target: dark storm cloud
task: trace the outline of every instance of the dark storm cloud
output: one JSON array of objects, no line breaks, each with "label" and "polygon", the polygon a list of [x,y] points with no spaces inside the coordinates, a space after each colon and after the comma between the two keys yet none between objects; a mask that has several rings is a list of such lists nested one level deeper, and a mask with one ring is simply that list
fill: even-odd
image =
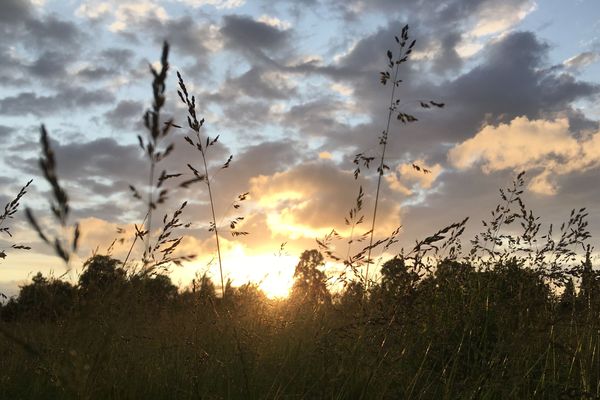
[{"label": "dark storm cloud", "polygon": [[[401,69],[400,76],[403,81],[400,88],[400,99],[412,99],[401,103],[403,110],[413,113],[419,118],[419,122],[405,126],[394,120],[391,129],[390,153],[399,156],[408,151],[418,154],[437,154],[437,160],[442,162],[447,148],[444,144],[460,141],[475,134],[483,123],[507,121],[522,115],[534,119],[571,110],[571,105],[575,100],[591,98],[599,93],[599,85],[577,80],[570,74],[546,68],[546,60],[549,46],[541,41],[531,32],[514,32],[492,43],[482,54],[478,65],[455,78],[445,80],[438,84],[432,84],[427,75],[421,72],[422,63],[412,60]],[[348,129],[344,131],[338,126],[325,124],[321,134],[330,138],[327,146],[332,149],[347,143],[356,143],[357,149],[369,149],[384,126],[389,99],[389,87],[382,87],[378,81],[378,72],[385,67],[385,52],[398,32],[395,25],[380,30],[358,42],[352,51],[339,62],[344,69],[361,70],[362,74],[348,74],[336,77],[335,73],[328,76],[352,86],[360,96],[361,109],[374,120],[358,129]],[[445,101],[446,107],[441,110],[422,110],[418,104],[419,99]],[[290,113],[287,117],[305,123],[301,118]]]},{"label": "dark storm cloud", "polygon": [[291,34],[290,30],[282,30],[268,24],[254,20],[252,17],[239,15],[228,15],[223,18],[223,24],[220,31],[225,38],[229,47],[258,58],[262,60],[271,60],[265,54],[270,52],[279,51],[290,51],[286,48],[290,44]]},{"label": "dark storm cloud", "polygon": [[[107,48],[94,55],[89,65],[77,71],[75,76],[86,82],[98,82],[99,80],[108,79],[121,76],[126,76],[132,80],[137,79],[137,68],[133,68],[135,56],[135,54],[132,50],[123,48]],[[145,73],[147,70],[147,65],[143,64]]]},{"label": "dark storm cloud", "polygon": [[12,116],[25,115],[43,116],[54,113],[69,110],[85,108],[109,103],[114,101],[114,95],[106,90],[100,90],[92,91],[82,88],[65,88],[64,90],[52,95],[39,95],[34,92],[22,92],[17,95],[5,97],[0,100],[0,115],[8,115]]},{"label": "dark storm cloud", "polygon": [[7,45],[13,41],[25,42],[36,47],[41,50],[46,50],[51,47],[54,48],[68,48],[75,51],[81,45],[80,41],[86,36],[74,23],[59,18],[57,15],[53,14],[43,16],[37,15],[30,2],[26,0],[4,0],[0,6],[0,32],[4,33],[3,45]]},{"label": "dark storm cloud", "polygon": [[123,129],[131,127],[133,123],[141,121],[144,109],[144,106],[142,102],[130,100],[122,100],[112,109],[103,114],[106,123],[116,129]]},{"label": "dark storm cloud", "polygon": [[242,153],[234,155],[234,161],[228,169],[221,174],[223,181],[220,185],[225,193],[230,197],[249,189],[248,184],[250,178],[262,175],[269,175],[284,170],[297,163],[306,156],[297,151],[298,147],[301,146],[297,141],[289,140],[271,141],[267,141],[257,144],[247,146]]},{"label": "dark storm cloud", "polygon": [[0,125],[0,138],[8,138],[15,129],[11,127],[3,125]]},{"label": "dark storm cloud", "polygon": [[440,41],[440,51],[436,53],[436,54],[432,61],[431,72],[434,74],[442,75],[447,72],[451,71],[453,72],[458,70],[462,67],[464,62],[455,49],[461,43],[461,32],[453,31],[444,35]]},{"label": "dark storm cloud", "polygon": [[[191,73],[185,75],[205,74],[209,68],[209,59],[212,53],[211,49],[204,43],[214,35],[210,31],[210,25],[211,21],[205,18],[194,18],[188,15],[177,17],[172,17],[166,20],[160,19],[153,15],[147,15],[142,17],[130,16],[127,27],[118,33],[135,45],[148,44],[146,37],[150,37],[157,47],[158,50],[164,41],[168,41],[171,48],[171,53],[179,57],[185,57],[192,60],[192,66],[183,65],[179,67]],[[120,63],[124,61],[131,62],[134,55],[125,49],[111,49],[103,52],[103,56]]]},{"label": "dark storm cloud", "polygon": [[[64,78],[68,66],[77,60],[82,45],[88,37],[77,25],[72,22],[64,20],[55,14],[40,15],[27,0],[6,0],[0,6],[0,63],[0,82],[7,85],[23,87],[31,77],[54,84],[57,78]],[[22,45],[26,54],[18,53],[18,44]],[[26,59],[33,59],[33,62],[27,62]]]},{"label": "dark storm cloud", "polygon": [[440,87],[440,91],[447,94],[449,99],[458,99],[462,104],[462,109],[480,117],[484,115],[503,116],[504,122],[517,116],[524,115],[531,119],[538,118],[545,113],[552,113],[569,109],[572,102],[582,98],[587,98],[598,93],[599,85],[576,80],[572,75],[565,73],[555,73],[551,70],[543,69],[549,46],[540,42],[532,32],[514,32],[489,48],[483,63],[444,87]]},{"label": "dark storm cloud", "polygon": [[255,66],[244,73],[240,76],[229,80],[225,82],[225,87],[227,92],[225,96],[230,95],[236,92],[241,92],[245,95],[252,98],[261,98],[271,100],[282,99],[286,99],[295,94],[295,90],[285,86],[285,84],[278,85],[267,77],[265,77],[265,69]]},{"label": "dark storm cloud", "polygon": [[249,128],[255,129],[269,123],[272,117],[269,104],[263,101],[246,101],[243,100],[235,102],[224,102],[222,106],[224,117],[220,122],[220,128],[236,128],[243,132],[247,132]]},{"label": "dark storm cloud", "polygon": [[86,35],[74,23],[59,19],[56,15],[51,15],[44,18],[36,19],[29,19],[25,21],[25,28],[30,41],[41,49],[45,49],[49,47],[56,47],[73,51],[78,49]]},{"label": "dark storm cloud", "polygon": [[65,54],[52,51],[42,53],[28,68],[31,75],[44,79],[50,78],[53,79],[62,78],[67,75],[66,66],[69,61],[67,56]]},{"label": "dark storm cloud", "polygon": [[350,127],[340,122],[335,117],[337,112],[342,111],[347,111],[343,103],[327,96],[323,96],[315,100],[311,100],[291,107],[289,111],[283,114],[282,121],[285,126],[295,127],[304,135],[327,137],[333,132],[341,133]]},{"label": "dark storm cloud", "polygon": [[107,61],[112,67],[124,68],[131,66],[132,62],[135,57],[135,54],[132,50],[123,48],[109,48],[99,52],[102,59]]},{"label": "dark storm cloud", "polygon": [[90,177],[94,176],[116,181],[121,181],[130,177],[132,182],[138,181],[146,171],[145,163],[141,158],[139,147],[134,145],[121,145],[113,138],[99,138],[88,142],[80,143],[71,143],[55,146],[56,159],[60,161],[58,172],[66,178],[73,179]]},{"label": "dark storm cloud", "polygon": [[26,19],[30,18],[32,12],[30,3],[25,0],[4,0],[0,7],[0,21],[1,25],[12,25],[17,24]]},{"label": "dark storm cloud", "polygon": [[361,0],[334,0],[326,2],[331,8],[339,10],[349,21],[354,21],[364,13],[375,12],[394,17],[404,14],[410,14],[413,18],[433,24],[435,22],[440,26],[447,27],[463,22],[487,9],[496,11],[496,17],[503,17],[497,12],[504,8],[512,11],[517,10],[521,7],[531,5],[533,1],[523,0],[450,0],[442,2],[435,0],[422,0],[417,2],[410,0],[374,0],[366,2]]},{"label": "dark storm cloud", "polygon": [[19,191],[19,188],[16,187],[17,179],[10,177],[4,176],[0,176],[0,185],[3,189],[3,193],[0,194],[0,206],[3,207],[8,203],[13,200]]},{"label": "dark storm cloud", "polygon": [[[109,201],[107,197],[114,193],[114,188],[103,193],[102,191],[94,191],[93,193],[102,199],[99,204],[84,206],[78,205],[73,208],[72,216],[75,220],[79,220],[92,217],[112,222],[121,221],[127,212],[130,204],[118,204],[113,201]],[[87,188],[91,189],[95,189],[92,183],[86,185]]]},{"label": "dark storm cloud", "polygon": [[196,73],[201,72],[206,72],[211,51],[205,46],[203,38],[209,37],[208,25],[202,22],[199,22],[189,16],[185,16],[180,18],[173,18],[166,21],[160,21],[156,19],[149,19],[144,25],[146,29],[150,28],[156,44],[162,44],[163,40],[168,41],[171,46],[172,51],[180,56],[187,57],[193,59],[193,69]]},{"label": "dark storm cloud", "polygon": [[77,72],[77,77],[81,78],[86,81],[96,82],[100,80],[115,76],[119,73],[112,69],[107,68],[99,66],[89,66],[91,67],[86,67],[82,69]]},{"label": "dark storm cloud", "polygon": [[[140,155],[139,147],[132,145],[122,145],[112,138],[99,138],[87,142],[62,144],[52,139],[51,145],[55,153],[58,174],[62,179],[85,182],[89,179],[102,178],[113,182],[127,180],[134,182],[139,181],[145,172],[145,164]],[[39,174],[38,168],[37,157],[25,158],[14,155],[9,161],[13,166],[20,169],[29,174]],[[50,128],[50,137],[54,134]]]}]

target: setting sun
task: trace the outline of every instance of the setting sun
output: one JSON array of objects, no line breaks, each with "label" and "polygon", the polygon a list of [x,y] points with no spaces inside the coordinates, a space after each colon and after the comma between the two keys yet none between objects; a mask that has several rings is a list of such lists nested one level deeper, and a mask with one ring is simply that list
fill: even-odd
[{"label": "setting sun", "polygon": [[230,277],[234,286],[238,286],[250,282],[257,284],[267,297],[272,298],[283,298],[288,296],[293,284],[293,278],[294,270],[299,258],[285,254],[261,254],[257,255],[247,254],[243,247],[238,244],[227,256],[227,260],[224,265],[226,271],[226,275]]}]

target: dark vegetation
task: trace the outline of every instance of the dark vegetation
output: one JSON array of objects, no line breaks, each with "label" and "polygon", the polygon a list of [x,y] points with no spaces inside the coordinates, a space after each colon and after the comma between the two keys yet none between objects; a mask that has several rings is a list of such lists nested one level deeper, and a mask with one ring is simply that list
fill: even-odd
[{"label": "dark vegetation", "polygon": [[[202,168],[187,164],[190,174],[157,172],[161,161],[171,153],[172,144],[161,144],[172,129],[183,129],[172,120],[163,122],[159,116],[165,100],[168,46],[164,47],[161,71],[152,70],[154,103],[145,116],[148,135],[138,140],[149,161],[149,179],[146,194],[130,186],[146,213],[131,242],[128,256],[122,261],[99,253],[87,260],[76,284],[38,274],[0,308],[0,399],[90,398],[105,399],[335,398],[446,399],[573,399],[600,398],[600,275],[593,269],[585,209],[574,210],[556,234],[551,226],[546,229],[523,201],[524,174],[519,174],[510,188],[500,191],[501,201],[465,253],[460,242],[467,220],[448,225],[383,263],[378,276],[364,272],[373,261],[370,254],[375,248],[392,253],[399,229],[384,239],[372,241],[376,212],[368,232],[342,239],[335,231],[318,242],[319,250],[305,250],[297,264],[290,298],[271,301],[251,282],[238,288],[224,281],[222,268],[217,288],[207,275],[197,277],[188,288],[178,289],[166,274],[167,266],[193,259],[193,255],[176,255],[186,224],[180,220],[187,203],[162,219],[162,227],[153,226],[153,215],[169,194],[165,182],[182,178],[179,189],[204,182],[213,203],[206,152],[218,139],[202,137],[193,99],[180,76],[179,96],[188,109],[192,137],[184,139],[199,151]],[[63,228],[69,227],[69,200],[55,173],[54,158],[46,130],[42,127],[42,170],[53,191],[52,214]],[[36,233],[69,265],[80,234],[76,224],[63,235],[51,239],[30,210],[27,216]],[[391,81],[396,91],[398,66],[406,61],[412,47],[406,27],[396,41],[401,51],[397,60],[388,52],[390,74],[382,72],[382,84]],[[0,219],[1,234],[11,234],[6,222],[15,215],[27,185],[7,207]],[[345,221],[355,229],[363,222],[363,188]],[[400,108],[392,92],[390,110],[404,124],[418,119]],[[336,277],[326,273],[324,256],[346,266]],[[357,174],[375,158],[359,153],[356,158]],[[213,210],[210,227],[219,250],[217,220]],[[377,173],[379,181],[387,168],[382,152]],[[233,236],[248,234],[234,230],[241,217],[235,217],[229,224]],[[431,101],[418,103],[421,108],[441,108],[444,104]],[[336,254],[335,240],[347,245],[344,257]],[[354,246],[368,239],[372,242],[354,254]],[[142,246],[140,260],[133,260],[134,246]],[[385,150],[390,124],[379,141]],[[11,250],[28,250],[16,243]]]}]

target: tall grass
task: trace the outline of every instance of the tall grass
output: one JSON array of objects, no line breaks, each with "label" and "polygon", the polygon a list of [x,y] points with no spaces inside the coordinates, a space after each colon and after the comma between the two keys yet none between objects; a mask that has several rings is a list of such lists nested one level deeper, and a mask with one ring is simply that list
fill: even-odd
[{"label": "tall grass", "polygon": [[[132,185],[132,190],[146,216],[131,243],[144,242],[141,273],[129,273],[121,261],[99,253],[87,261],[76,285],[39,274],[0,310],[0,398],[129,399],[135,398],[232,399],[266,398],[397,399],[600,398],[600,275],[593,269],[585,209],[574,210],[556,235],[551,226],[542,234],[542,223],[524,203],[525,175],[519,174],[511,187],[500,191],[500,201],[465,255],[461,242],[468,218],[439,229],[383,264],[379,281],[368,282],[368,269],[363,279],[356,273],[341,292],[330,292],[323,269],[324,259],[319,250],[304,251],[296,268],[294,286],[289,299],[269,300],[256,285],[226,286],[220,263],[221,297],[208,276],[178,291],[167,276],[158,273],[165,266],[191,259],[174,252],[182,239],[174,235],[184,224],[180,220],[186,203],[163,217],[163,228],[153,229],[152,215],[169,193],[163,182],[183,175],[165,171],[155,174],[160,161],[169,155],[172,146],[161,142],[178,125],[173,120],[161,121],[160,113],[165,101],[168,47],[164,44],[160,71],[153,70],[153,106],[145,115],[147,138],[140,136],[140,145],[150,162],[147,199]],[[51,239],[30,210],[27,214],[34,230],[67,264],[77,249],[78,229],[68,235],[70,204],[56,174],[56,162],[45,127],[41,127],[42,171],[53,192],[51,211],[65,234]],[[206,151],[217,140],[200,137],[201,122],[196,117],[195,102],[179,75],[180,98],[188,107],[188,124],[196,136],[185,140],[200,152],[204,174],[190,164],[194,177],[179,183],[180,187],[203,181],[207,185],[217,252],[221,253],[217,222]],[[388,237],[375,241],[378,191],[370,231],[357,238],[371,242],[356,254],[351,254],[352,237],[345,257],[337,256],[328,244],[337,237],[334,231],[318,243],[325,254],[351,267],[371,264],[371,250],[379,246],[389,252],[397,241],[398,229]],[[397,109],[393,88],[387,128],[382,138],[378,172],[378,189],[385,167],[385,151],[392,112],[410,123],[411,116]],[[352,230],[363,221],[362,188],[346,221]],[[397,87],[398,66],[405,61],[414,43],[396,59],[388,55],[395,76],[382,74]],[[27,185],[6,208],[0,224],[15,214]],[[407,26],[397,40],[401,51],[408,42]],[[375,159],[362,155],[357,159],[362,166]],[[420,107],[442,107],[442,103],[428,102]]]}]

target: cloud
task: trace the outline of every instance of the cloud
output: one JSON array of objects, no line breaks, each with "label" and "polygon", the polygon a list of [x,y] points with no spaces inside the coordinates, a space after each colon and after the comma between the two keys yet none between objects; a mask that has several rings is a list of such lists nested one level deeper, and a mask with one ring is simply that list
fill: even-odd
[{"label": "cloud", "polygon": [[194,7],[200,7],[209,5],[214,7],[218,9],[229,9],[236,8],[240,7],[245,4],[245,0],[174,0],[187,5]]},{"label": "cloud", "polygon": [[506,31],[520,22],[529,14],[536,9],[537,6],[534,0],[527,0],[523,1],[494,1],[482,2],[478,10],[475,14],[477,21],[470,33],[475,36],[482,36],[495,34]]},{"label": "cloud", "polygon": [[280,30],[287,30],[287,29],[291,28],[291,23],[287,21],[282,20],[276,17],[263,14],[258,19],[258,21],[274,27]]},{"label": "cloud", "polygon": [[[271,232],[293,238],[304,238],[311,239],[323,236],[334,229],[343,234],[349,234],[349,227],[343,223],[348,210],[352,207],[360,185],[367,186],[367,182],[360,180],[356,182],[351,171],[340,170],[330,160],[322,160],[302,164],[283,172],[255,177],[250,180],[252,199],[265,211],[267,223]],[[379,221],[378,233],[387,234],[400,224],[400,211],[398,203],[383,197],[380,203],[381,215],[386,215],[386,219]],[[365,198],[368,203],[369,194]]]},{"label": "cloud", "polygon": [[8,138],[12,132],[14,132],[15,129],[11,127],[3,125],[0,125],[0,138]]},{"label": "cloud", "polygon": [[[128,184],[132,183],[143,182],[146,175],[146,165],[140,154],[139,147],[134,145],[121,145],[113,138],[99,138],[85,142],[62,144],[52,139],[52,147],[56,157],[57,173],[63,182],[78,189],[78,203],[82,205],[93,204],[99,199],[105,200],[115,193],[129,194]],[[39,175],[37,157],[25,157],[15,154],[9,159],[10,165],[29,175],[34,174]],[[54,132],[50,129],[51,138]]]},{"label": "cloud", "polygon": [[52,14],[43,18],[33,18],[25,21],[26,36],[24,39],[35,45],[40,49],[48,50],[49,48],[60,49],[68,48],[72,51],[80,48],[82,41],[88,36],[72,22],[60,19],[55,15]]},{"label": "cloud", "polygon": [[[31,73],[39,79],[62,77],[68,64],[72,62],[82,45],[88,37],[77,25],[70,21],[61,19],[57,14],[51,13],[42,14],[27,0],[19,1],[9,0],[2,2],[0,16],[0,35],[3,39],[0,43],[0,82],[6,85],[13,85],[21,88],[28,82]],[[65,49],[68,49],[69,57],[65,56]]]},{"label": "cloud", "polygon": [[126,67],[131,65],[132,60],[135,56],[135,54],[132,50],[124,48],[108,48],[101,51],[100,55],[104,61],[105,60],[113,67]]},{"label": "cloud", "polygon": [[38,59],[29,66],[29,72],[34,76],[45,79],[59,79],[64,78],[67,74],[67,66],[70,62],[71,57],[67,57],[64,53],[49,51],[43,53]]},{"label": "cloud", "polygon": [[70,87],[52,95],[39,95],[34,92],[23,92],[13,96],[8,96],[0,99],[0,115],[25,115],[44,116],[50,114],[67,110],[87,108],[98,105],[106,104],[114,101],[114,95],[106,90],[100,90],[92,91],[82,88]]},{"label": "cloud", "polygon": [[237,77],[227,79],[222,86],[213,97],[213,99],[221,99],[228,102],[233,98],[242,94],[252,99],[265,99],[269,100],[286,99],[296,94],[296,90],[291,80],[284,73],[270,70],[263,67],[254,66]]},{"label": "cloud", "polygon": [[[430,162],[444,162],[448,144],[460,142],[475,134],[484,123],[507,122],[522,115],[535,119],[561,115],[569,117],[571,124],[588,125],[573,108],[574,101],[593,99],[600,91],[600,85],[576,79],[567,72],[549,68],[547,64],[549,45],[530,32],[512,32],[493,40],[480,53],[470,69],[442,80],[436,80],[422,68],[427,61],[413,60],[401,68],[400,77],[403,81],[400,87],[403,110],[417,116],[419,123],[403,126],[392,120],[389,148],[391,157],[400,158],[410,152],[409,159],[424,158]],[[393,36],[398,34],[398,27],[391,23],[358,41],[355,46],[332,67],[313,66],[312,73],[321,75],[353,89],[354,93],[360,93],[360,113],[365,117],[356,125],[350,125],[347,119],[334,120],[332,108],[348,108],[348,104],[337,104],[321,94],[321,99],[294,106],[282,118],[286,126],[291,126],[304,133],[317,132],[326,139],[322,149],[327,151],[354,146],[349,151],[363,151],[373,148],[387,116],[389,97],[389,89],[378,84],[378,72],[385,66],[385,50],[394,44]],[[441,110],[423,110],[418,105],[418,99],[446,102],[446,107]],[[315,107],[308,108],[312,102]],[[357,116],[356,108],[352,113]]]},{"label": "cloud", "polygon": [[600,57],[600,53],[587,51],[576,55],[564,61],[563,64],[566,67],[573,70],[580,70],[596,62]]},{"label": "cloud", "polygon": [[257,52],[278,50],[283,48],[287,44],[290,38],[290,34],[288,30],[283,30],[268,23],[258,21],[249,16],[235,15],[228,15],[223,18],[223,25],[221,28],[221,33],[227,40],[230,45],[240,50],[245,50],[256,53]]},{"label": "cloud", "polygon": [[141,1],[131,0],[120,2],[115,4],[108,1],[86,0],[80,4],[75,13],[76,16],[93,20],[111,19],[107,29],[113,32],[122,32],[128,30],[134,25],[138,24],[142,21],[150,18],[154,18],[161,21],[166,21],[169,17],[166,9],[153,1]]},{"label": "cloud", "polygon": [[172,47],[179,55],[189,57],[197,60],[195,66],[205,66],[211,53],[221,49],[221,39],[216,31],[215,27],[207,21],[202,22],[189,16],[183,16],[179,18],[174,18],[164,21],[153,19],[148,20],[145,24],[145,29],[150,30],[154,38],[155,42],[160,43],[164,40],[168,41]]},{"label": "cloud", "polygon": [[103,114],[105,122],[115,129],[123,129],[130,128],[133,122],[141,121],[143,116],[144,106],[142,102],[131,100],[121,100],[113,109],[108,111]]},{"label": "cloud", "polygon": [[79,7],[75,10],[75,15],[79,17],[84,17],[92,20],[96,20],[102,18],[107,15],[110,14],[114,7],[107,1],[97,2],[99,1],[89,1],[89,0],[81,3]]},{"label": "cloud", "polygon": [[518,171],[523,170],[539,171],[528,187],[537,193],[551,195],[557,193],[558,187],[555,181],[556,176],[580,172],[600,166],[600,132],[591,132],[578,139],[570,133],[568,119],[546,120],[530,120],[525,117],[517,117],[507,124],[485,127],[473,137],[455,146],[449,153],[449,159],[452,165],[459,169],[467,169],[479,164],[483,171],[488,174],[495,171],[508,170]]},{"label": "cloud", "polygon": [[[384,176],[391,190],[402,193],[408,196],[412,195],[416,190],[425,189],[430,189],[435,181],[440,175],[442,171],[442,167],[439,163],[432,166],[427,165],[423,160],[417,160],[413,163],[407,163],[399,164],[394,171]],[[420,170],[414,167],[417,166]]]},{"label": "cloud", "polygon": [[31,5],[28,1],[24,0],[5,0],[2,4],[0,16],[0,26],[5,24],[9,25],[16,24],[30,17],[32,12]]}]

